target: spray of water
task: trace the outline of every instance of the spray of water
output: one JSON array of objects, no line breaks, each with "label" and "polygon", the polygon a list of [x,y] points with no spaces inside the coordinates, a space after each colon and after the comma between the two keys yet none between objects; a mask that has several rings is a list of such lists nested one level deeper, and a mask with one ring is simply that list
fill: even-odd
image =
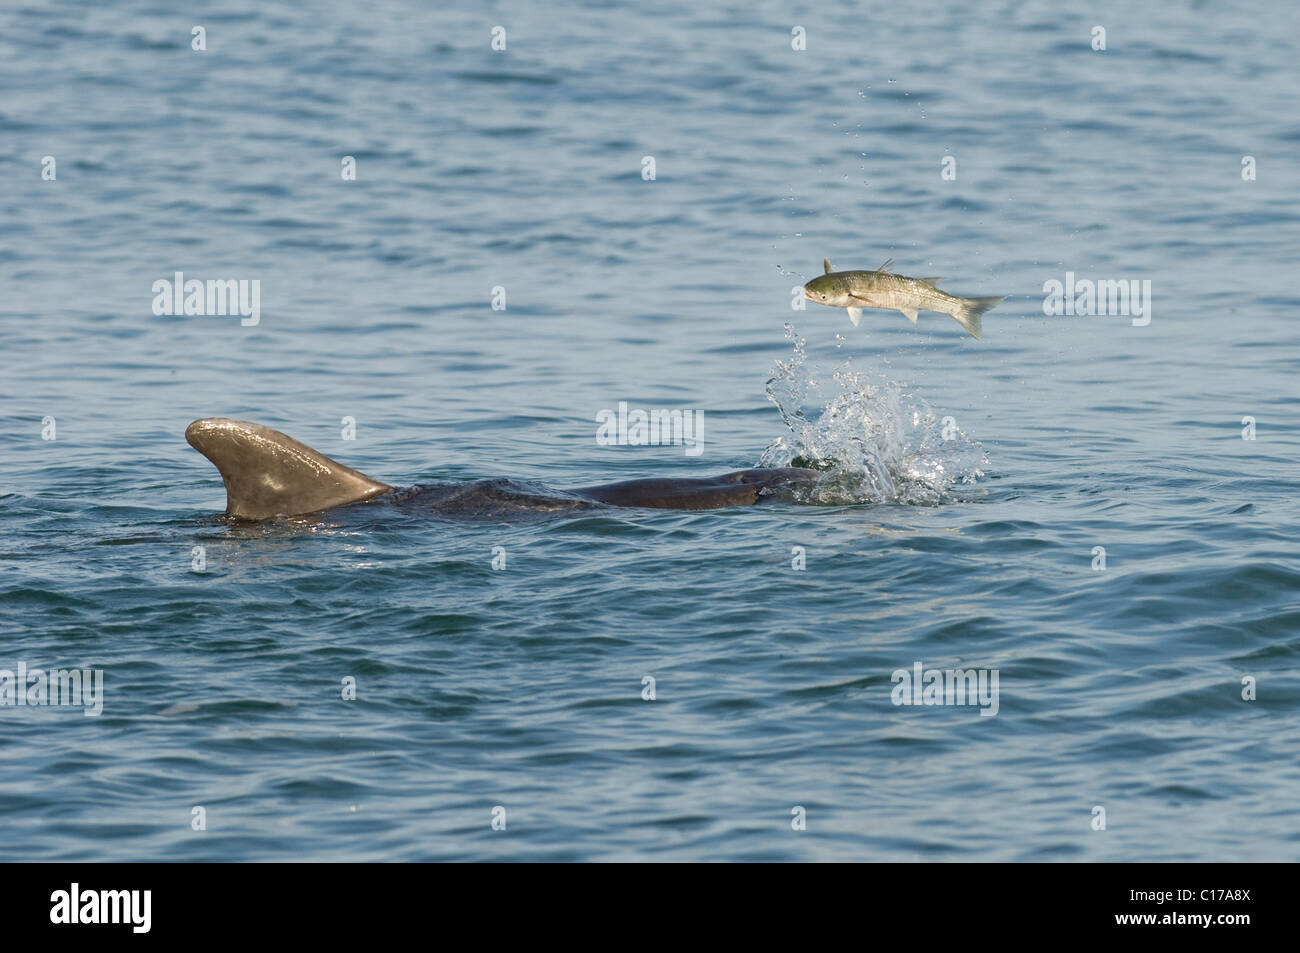
[{"label": "spray of water", "polygon": [[[938,415],[929,405],[882,372],[858,371],[847,359],[826,376],[808,359],[805,340],[787,323],[787,338],[793,342],[793,353],[789,360],[777,361],[766,393],[779,410],[788,432],[771,443],[762,456],[760,466],[804,466],[826,471],[823,480],[795,491],[800,502],[822,504],[882,502],[935,506],[949,499],[956,485],[972,483],[982,476],[989,462],[982,448],[957,427],[954,418]],[[804,409],[810,403],[824,408],[812,417]]]}]

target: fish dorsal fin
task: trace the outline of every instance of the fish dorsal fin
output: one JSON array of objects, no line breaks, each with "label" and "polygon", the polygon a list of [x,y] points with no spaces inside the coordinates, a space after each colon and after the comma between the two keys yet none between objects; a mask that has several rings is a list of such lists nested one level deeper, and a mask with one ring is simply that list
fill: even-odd
[{"label": "fish dorsal fin", "polygon": [[877,270],[879,272],[886,272],[888,268],[894,264],[894,260],[891,256],[891,258],[885,260],[885,262],[881,264]]},{"label": "fish dorsal fin", "polygon": [[214,464],[222,476],[227,493],[227,515],[248,519],[308,514],[392,492],[393,488],[339,463],[284,434],[257,424],[225,418],[208,418],[193,422],[186,430],[186,440]]},{"label": "fish dorsal fin", "polygon": [[828,259],[824,259],[824,273],[829,274],[833,271],[832,267]]},{"label": "fish dorsal fin", "polygon": [[940,281],[945,280],[940,277],[927,277],[918,279],[932,286],[937,288]]}]

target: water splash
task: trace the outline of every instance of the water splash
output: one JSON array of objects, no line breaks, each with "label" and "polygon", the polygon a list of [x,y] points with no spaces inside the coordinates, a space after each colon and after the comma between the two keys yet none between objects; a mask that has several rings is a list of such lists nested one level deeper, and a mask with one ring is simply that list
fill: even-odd
[{"label": "water splash", "polygon": [[[822,504],[886,502],[920,505],[938,505],[951,497],[954,486],[973,483],[983,475],[989,461],[982,448],[957,427],[954,418],[938,415],[925,401],[907,391],[906,384],[890,379],[884,371],[869,372],[853,369],[851,359],[843,362],[825,379],[815,364],[809,363],[805,340],[787,323],[786,337],[794,342],[791,358],[775,362],[773,377],[767,382],[767,395],[778,408],[789,433],[773,441],[763,453],[760,467],[805,466],[826,471],[826,476],[816,484],[795,491],[799,502]],[[824,408],[813,418],[803,408],[811,402]]]}]

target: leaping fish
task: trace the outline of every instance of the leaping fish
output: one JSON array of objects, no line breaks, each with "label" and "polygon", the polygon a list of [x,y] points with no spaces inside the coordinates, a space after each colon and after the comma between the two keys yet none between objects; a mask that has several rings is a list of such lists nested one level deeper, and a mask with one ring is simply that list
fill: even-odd
[{"label": "leaping fish", "polygon": [[805,298],[820,304],[845,308],[854,326],[858,326],[864,307],[901,311],[913,324],[917,322],[919,311],[926,310],[950,315],[977,340],[981,337],[981,315],[1005,300],[1005,296],[973,297],[953,296],[937,288],[938,278],[915,278],[889,273],[894,259],[887,260],[875,271],[854,271],[834,272],[829,261],[824,259],[825,274],[806,283],[803,289]]}]

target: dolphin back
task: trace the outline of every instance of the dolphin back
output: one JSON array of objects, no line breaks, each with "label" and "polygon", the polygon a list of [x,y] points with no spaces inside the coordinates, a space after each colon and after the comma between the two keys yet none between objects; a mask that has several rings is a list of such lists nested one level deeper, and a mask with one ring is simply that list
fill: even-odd
[{"label": "dolphin back", "polygon": [[258,424],[226,418],[205,418],[191,423],[185,433],[188,443],[210,460],[222,476],[227,493],[227,515],[253,520],[306,514],[361,501],[392,492],[393,488],[339,463],[284,434]]}]

